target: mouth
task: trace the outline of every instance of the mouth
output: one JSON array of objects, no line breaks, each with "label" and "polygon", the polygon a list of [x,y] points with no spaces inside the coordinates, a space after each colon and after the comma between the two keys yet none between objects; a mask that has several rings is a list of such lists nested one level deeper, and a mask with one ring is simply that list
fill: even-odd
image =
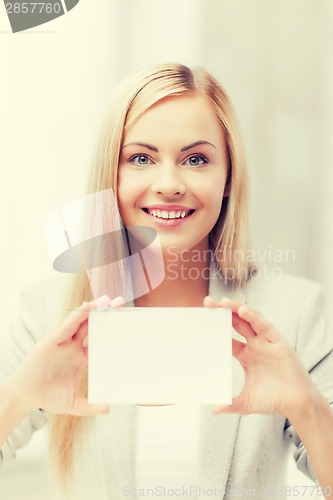
[{"label": "mouth", "polygon": [[143,207],[142,210],[146,213],[158,219],[168,220],[171,219],[184,219],[192,215],[195,211],[194,209],[183,209],[163,210],[155,208],[151,208]]}]

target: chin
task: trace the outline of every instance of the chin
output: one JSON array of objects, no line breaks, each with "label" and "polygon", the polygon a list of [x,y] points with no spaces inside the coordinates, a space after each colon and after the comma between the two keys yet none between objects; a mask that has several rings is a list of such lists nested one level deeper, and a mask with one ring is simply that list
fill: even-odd
[{"label": "chin", "polygon": [[194,248],[197,248],[200,242],[190,242],[188,243],[184,242],[180,242],[176,240],[171,241],[167,243],[167,242],[163,241],[163,238],[160,238],[161,248],[164,256],[165,255],[181,255],[182,252],[186,252]]}]

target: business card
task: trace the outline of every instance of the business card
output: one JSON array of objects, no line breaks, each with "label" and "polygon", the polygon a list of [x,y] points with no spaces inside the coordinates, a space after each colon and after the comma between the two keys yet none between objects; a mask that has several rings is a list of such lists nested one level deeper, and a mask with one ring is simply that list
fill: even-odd
[{"label": "business card", "polygon": [[89,403],[130,404],[175,404],[183,403],[206,404],[230,404],[232,397],[232,380],[231,311],[220,308],[140,308],[130,307],[91,312],[89,318],[89,364],[88,393]]}]

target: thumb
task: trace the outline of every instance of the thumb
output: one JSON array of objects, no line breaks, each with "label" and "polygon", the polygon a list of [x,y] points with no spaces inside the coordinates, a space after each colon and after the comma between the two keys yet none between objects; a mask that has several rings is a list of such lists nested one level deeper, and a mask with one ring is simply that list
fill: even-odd
[{"label": "thumb", "polygon": [[238,396],[232,400],[232,404],[228,405],[214,405],[210,407],[210,410],[213,415],[218,415],[223,413],[226,414],[233,414],[235,413],[242,414],[242,397]]},{"label": "thumb", "polygon": [[105,415],[109,413],[111,409],[110,405],[104,404],[89,404],[88,399],[86,398],[80,398],[76,403],[75,408],[73,412],[70,412],[74,415],[84,417],[92,417],[100,414]]}]

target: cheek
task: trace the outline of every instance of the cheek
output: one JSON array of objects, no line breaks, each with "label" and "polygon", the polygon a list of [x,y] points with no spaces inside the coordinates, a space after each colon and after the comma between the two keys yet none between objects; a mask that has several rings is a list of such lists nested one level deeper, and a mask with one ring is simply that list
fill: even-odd
[{"label": "cheek", "polygon": [[118,185],[117,192],[118,196],[119,208],[121,215],[123,219],[129,212],[139,201],[141,197],[144,193],[144,187],[136,175],[131,175],[131,172],[123,172],[119,172],[118,177]]},{"label": "cheek", "polygon": [[202,182],[200,188],[200,197],[202,204],[210,210],[212,216],[220,213],[225,187],[225,178],[223,175],[223,178],[219,177],[214,178],[214,180],[210,180],[210,182]]},{"label": "cheek", "polygon": [[127,176],[119,172],[118,177],[118,184],[117,191],[119,207],[121,217],[125,223],[126,216],[129,208],[133,203],[133,188],[130,183],[130,179],[126,179]]},{"label": "cheek", "polygon": [[125,172],[120,171],[118,177],[118,193],[119,203],[129,205],[132,200],[135,196],[137,189],[137,184],[133,178],[134,177]]}]

